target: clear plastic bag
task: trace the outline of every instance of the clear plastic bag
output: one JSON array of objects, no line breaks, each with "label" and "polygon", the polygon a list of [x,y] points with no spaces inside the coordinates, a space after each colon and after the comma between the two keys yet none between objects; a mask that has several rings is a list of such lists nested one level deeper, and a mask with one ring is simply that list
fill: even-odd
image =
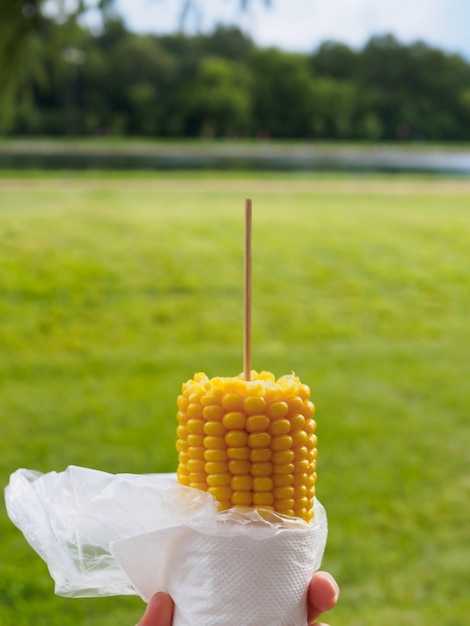
[{"label": "clear plastic bag", "polygon": [[315,502],[315,515],[313,523],[274,514],[268,519],[251,509],[234,509],[219,514],[214,498],[208,493],[179,485],[174,474],[133,475],[129,474],[114,475],[99,471],[72,466],[63,472],[43,474],[21,468],[12,475],[5,493],[8,514],[33,548],[46,562],[55,584],[55,592],[61,596],[77,597],[138,594],[146,601],[157,591],[169,591],[176,603],[174,626],[212,626],[238,624],[241,605],[249,617],[243,622],[248,626],[305,624],[305,594],[312,572],[320,566],[327,535],[326,513],[319,502]]}]

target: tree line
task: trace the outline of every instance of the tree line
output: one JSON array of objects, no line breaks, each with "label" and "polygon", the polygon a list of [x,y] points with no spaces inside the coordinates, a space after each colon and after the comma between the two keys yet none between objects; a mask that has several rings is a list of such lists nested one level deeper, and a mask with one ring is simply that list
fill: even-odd
[{"label": "tree line", "polygon": [[374,36],[360,49],[353,49],[340,42],[325,42],[309,54],[293,53],[274,48],[260,48],[238,28],[218,26],[212,33],[191,36],[180,33],[168,35],[141,35],[130,32],[116,15],[105,21],[103,29],[97,34],[72,20],[51,24],[46,35],[36,34],[22,51],[24,58],[14,77],[14,85],[0,91],[0,134],[10,136],[36,136],[95,135],[163,137],[248,137],[289,139],[384,140],[470,140],[470,63],[461,56],[448,54],[421,41],[406,45],[391,35]]}]

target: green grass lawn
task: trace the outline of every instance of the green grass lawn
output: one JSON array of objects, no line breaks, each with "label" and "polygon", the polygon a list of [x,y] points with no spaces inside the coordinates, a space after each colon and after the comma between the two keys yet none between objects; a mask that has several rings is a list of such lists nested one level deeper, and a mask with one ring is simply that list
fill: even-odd
[{"label": "green grass lawn", "polygon": [[[60,471],[73,464],[115,472],[158,472],[175,470],[175,401],[182,383],[199,370],[213,375],[234,375],[242,371],[243,206],[245,197],[253,197],[253,366],[280,375],[294,370],[309,387],[318,410],[319,458],[318,496],[328,510],[330,531],[323,567],[335,574],[342,588],[341,603],[327,619],[333,626],[464,626],[470,613],[468,520],[470,516],[469,432],[470,326],[470,180],[416,177],[208,174],[78,174],[18,175],[0,175],[0,476],[3,485],[18,467]],[[0,509],[0,626],[132,626],[141,614],[144,605],[139,598],[67,599],[56,597],[46,568]]]}]

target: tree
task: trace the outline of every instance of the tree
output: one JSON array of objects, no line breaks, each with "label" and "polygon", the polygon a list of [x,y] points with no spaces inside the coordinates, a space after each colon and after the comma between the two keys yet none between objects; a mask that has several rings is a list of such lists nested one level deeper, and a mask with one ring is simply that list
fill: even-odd
[{"label": "tree", "polygon": [[202,37],[201,48],[204,54],[217,56],[235,62],[245,62],[254,47],[253,41],[237,27],[218,25],[212,33]]},{"label": "tree", "polygon": [[320,77],[313,80],[311,111],[311,129],[314,136],[321,138],[348,139],[354,136],[354,121],[358,104],[357,88],[353,81],[340,81],[329,78]]},{"label": "tree", "polygon": [[158,134],[164,134],[167,119],[169,98],[168,94],[172,94],[177,86],[178,76],[177,62],[174,56],[165,51],[158,38],[150,35],[135,35],[124,30],[121,36],[110,44],[105,32],[99,40],[102,55],[106,60],[103,70],[94,79],[94,84],[84,90],[89,99],[93,96],[105,104],[103,112],[99,121],[100,125],[113,133],[120,125],[120,131],[126,134],[154,136]]},{"label": "tree", "polygon": [[250,57],[248,66],[252,74],[253,133],[279,137],[301,138],[310,135],[311,123],[311,113],[313,82],[307,59],[304,55],[285,52],[273,48],[269,49],[256,49]]},{"label": "tree", "polygon": [[247,132],[249,128],[251,109],[251,103],[249,93],[249,74],[243,66],[218,57],[206,57],[201,63],[193,80],[186,85],[188,107],[187,112],[188,134],[192,135],[196,134],[208,137],[227,135],[239,135]]},{"label": "tree", "polygon": [[356,77],[362,90],[367,96],[371,108],[380,121],[383,129],[383,138],[392,139],[427,138],[432,140],[469,138],[467,109],[462,104],[462,95],[470,86],[470,75],[468,63],[456,55],[449,55],[420,42],[407,46],[403,45],[392,35],[371,38],[359,55],[358,69]]},{"label": "tree", "polygon": [[38,85],[45,87],[47,82],[52,80],[45,68],[54,56],[61,57],[67,44],[62,38],[65,29],[56,26],[67,24],[74,24],[77,19],[92,8],[98,6],[106,14],[113,0],[98,0],[92,3],[87,0],[76,0],[72,2],[65,0],[0,0],[0,83],[2,87],[0,94],[0,130],[6,131],[12,123],[13,110],[18,102],[26,102],[31,99],[31,91]]},{"label": "tree", "polygon": [[356,76],[358,54],[348,46],[342,43],[333,41],[324,41],[312,55],[312,65],[314,73],[319,76],[324,76],[340,80],[351,80]]}]

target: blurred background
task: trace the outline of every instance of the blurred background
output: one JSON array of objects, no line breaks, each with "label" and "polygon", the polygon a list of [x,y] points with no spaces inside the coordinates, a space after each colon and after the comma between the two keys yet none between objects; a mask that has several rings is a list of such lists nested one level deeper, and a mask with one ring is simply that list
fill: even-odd
[{"label": "blurred background", "polygon": [[[294,371],[311,389],[317,409],[319,444],[318,496],[328,511],[330,534],[323,566],[337,578],[342,590],[340,605],[325,620],[336,626],[430,626],[463,626],[470,615],[468,522],[470,511],[468,400],[470,328],[469,254],[470,226],[470,5],[464,0],[426,1],[312,0],[0,0],[0,464],[2,485],[18,467],[50,472],[77,465],[115,473],[170,472],[176,470],[176,399],[182,384],[197,372],[230,376],[242,371],[243,208],[245,197],[253,198],[253,367],[280,375]],[[47,568],[8,519],[3,503],[0,507],[0,626],[106,626],[137,623],[145,605],[136,597],[73,599],[56,597]]]},{"label": "blurred background", "polygon": [[[470,9],[462,0],[408,3],[337,0],[333,2],[239,0],[142,0],[138,2],[101,0],[4,0],[0,12],[0,137],[0,167],[87,165],[86,157],[97,159],[104,168],[114,153],[113,166],[183,166],[236,164],[243,158],[260,167],[352,167],[468,171],[468,155],[437,151],[436,142],[459,143],[470,139],[470,48],[468,33]],[[164,146],[150,146],[149,140],[205,139],[206,154]],[[324,142],[349,142],[349,151],[326,149]],[[301,145],[286,153],[285,141],[302,141]],[[378,143],[399,143],[384,154]],[[253,146],[271,140],[270,149]],[[209,146],[209,140],[223,140],[223,145]],[[65,149],[61,141],[76,138]],[[424,145],[432,146],[431,152],[418,150]],[[133,143],[117,143],[118,139],[133,139]],[[39,137],[57,141],[27,141]]]}]

